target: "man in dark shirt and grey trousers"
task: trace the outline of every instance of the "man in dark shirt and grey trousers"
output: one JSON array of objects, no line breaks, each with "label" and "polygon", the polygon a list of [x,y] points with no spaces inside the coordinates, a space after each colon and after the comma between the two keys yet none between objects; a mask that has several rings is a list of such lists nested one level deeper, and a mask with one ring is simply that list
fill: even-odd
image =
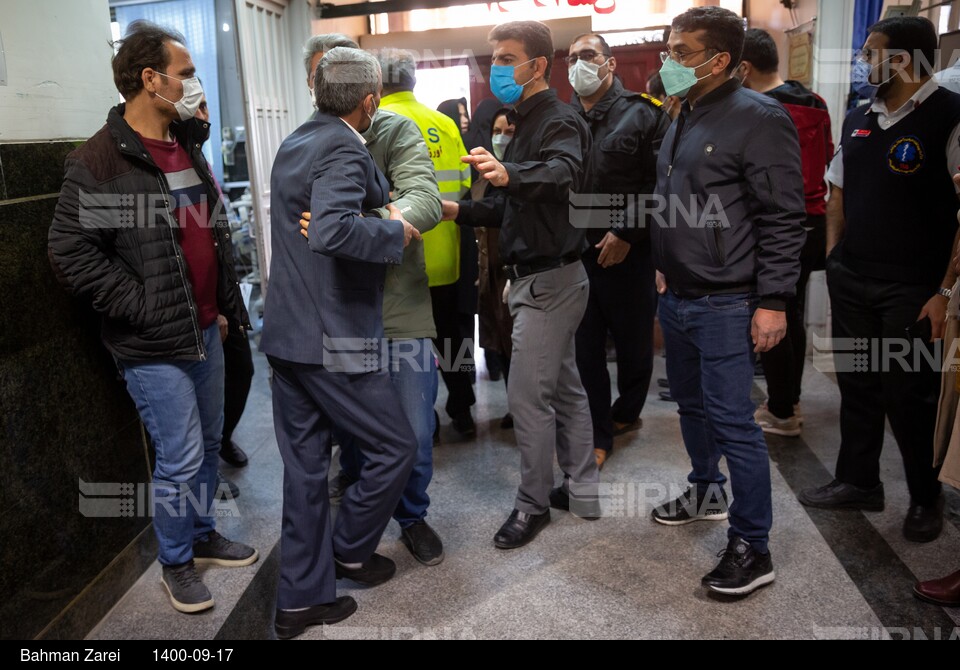
[{"label": "man in dark shirt and grey trousers", "polygon": [[[510,117],[517,130],[501,164],[486,148],[474,148],[466,159],[498,190],[495,196],[466,206],[444,201],[444,216],[468,226],[501,227],[500,248],[512,285],[508,304],[514,320],[513,343],[508,399],[521,452],[521,483],[514,510],[494,539],[499,549],[519,548],[530,542],[550,521],[549,507],[566,510],[585,518],[597,518],[598,472],[593,452],[593,434],[589,404],[576,366],[575,334],[586,308],[590,283],[580,258],[586,247],[584,232],[570,225],[569,196],[587,183],[592,138],[586,124],[572,108],[560,101],[548,85],[554,52],[551,30],[539,22],[525,21],[500,25],[490,33],[494,48],[491,88],[503,104],[517,104]],[[565,476],[563,486],[553,489],[554,452]]]},{"label": "man in dark shirt and grey trousers", "polygon": [[[793,296],[800,272],[800,256],[805,240],[805,206],[798,134],[788,112],[774,99],[742,88],[731,76],[740,60],[744,42],[743,21],[731,12],[714,6],[689,10],[674,20],[661,75],[668,94],[685,98],[681,112],[664,139],[659,158],[657,194],[667,199],[667,213],[676,220],[654,223],[651,233],[661,299],[659,313],[667,351],[667,368],[672,394],[678,403],[683,439],[692,463],[689,490],[678,499],[653,510],[654,521],[674,527],[705,519],[728,519],[724,476],[719,469],[720,456],[726,457],[735,501],[729,508],[729,542],[716,569],[702,579],[704,587],[729,595],[745,595],[775,580],[768,544],[772,521],[771,483],[768,454],[762,431],[754,420],[755,405],[751,398],[755,353],[769,351],[786,333],[785,303]],[[692,201],[697,208],[695,220],[684,219]]]}]

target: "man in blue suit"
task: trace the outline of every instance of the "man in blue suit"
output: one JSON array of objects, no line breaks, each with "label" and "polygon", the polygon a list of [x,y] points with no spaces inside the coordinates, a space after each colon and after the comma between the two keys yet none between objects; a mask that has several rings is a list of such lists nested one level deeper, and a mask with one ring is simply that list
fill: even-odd
[{"label": "man in blue suit", "polygon": [[[382,303],[386,265],[400,265],[407,244],[420,242],[420,233],[393,208],[387,208],[392,219],[382,219],[369,212],[389,202],[389,186],[365,147],[361,133],[370,126],[379,103],[382,76],[376,59],[360,50],[339,47],[328,52],[317,67],[315,85],[317,112],[281,144],[272,171],[272,259],[261,346],[273,369],[273,401],[275,430],[284,466],[284,498],[281,544],[281,562],[275,630],[280,638],[294,637],[307,626],[340,622],[357,609],[351,597],[336,598],[336,579],[347,578],[367,587],[383,583],[395,574],[395,563],[374,552],[404,488],[416,456],[416,440],[378,349],[383,338]],[[365,460],[360,481],[346,492],[335,524],[331,524],[327,480],[331,456],[331,431],[334,426],[363,444]],[[304,211],[312,212],[306,241],[297,222]]]}]

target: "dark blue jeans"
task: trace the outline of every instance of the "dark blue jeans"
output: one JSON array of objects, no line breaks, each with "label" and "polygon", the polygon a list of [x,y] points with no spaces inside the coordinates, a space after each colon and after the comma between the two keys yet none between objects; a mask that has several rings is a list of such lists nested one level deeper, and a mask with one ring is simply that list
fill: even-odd
[{"label": "dark blue jeans", "polygon": [[754,373],[754,360],[751,325],[758,301],[754,295],[713,296],[697,299],[682,299],[669,291],[660,300],[659,315],[667,353],[667,372],[673,397],[678,402],[682,435],[692,464],[689,482],[703,492],[712,484],[723,485],[727,480],[718,468],[721,456],[726,457],[734,500],[730,507],[730,537],[742,537],[757,550],[766,554],[772,519],[771,481],[768,452],[763,434],[753,417],[756,407],[751,398]]},{"label": "dark blue jeans", "polygon": [[[404,528],[425,519],[431,501],[427,492],[433,473],[433,438],[435,427],[434,407],[438,394],[439,380],[430,339],[390,340],[390,362],[388,367],[391,381],[399,396],[402,408],[417,438],[417,458],[394,514],[394,519]],[[337,435],[341,450],[340,462],[342,471],[352,481],[358,481],[364,462],[364,456],[355,438],[338,430]]]},{"label": "dark blue jeans", "polygon": [[218,326],[215,322],[202,333],[208,358],[204,361],[154,360],[138,361],[123,360],[118,362],[130,394],[155,447],[156,461],[153,477],[154,528],[159,541],[159,562],[164,565],[179,565],[193,558],[193,543],[215,529],[215,499],[217,469],[224,414],[224,361]]}]

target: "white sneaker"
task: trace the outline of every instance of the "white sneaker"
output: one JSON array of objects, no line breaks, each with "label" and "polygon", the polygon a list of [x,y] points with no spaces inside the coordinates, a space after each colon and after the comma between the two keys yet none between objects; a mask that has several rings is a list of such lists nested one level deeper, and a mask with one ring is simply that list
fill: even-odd
[{"label": "white sneaker", "polygon": [[758,424],[764,433],[787,437],[799,437],[802,433],[801,423],[796,415],[787,419],[780,419],[771,413],[766,404],[756,409],[755,419]]}]

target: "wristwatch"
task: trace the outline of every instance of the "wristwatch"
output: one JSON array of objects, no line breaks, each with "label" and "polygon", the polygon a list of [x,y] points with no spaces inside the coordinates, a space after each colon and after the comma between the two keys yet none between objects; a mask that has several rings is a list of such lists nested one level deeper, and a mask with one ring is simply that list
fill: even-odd
[{"label": "wristwatch", "polygon": [[941,288],[938,289],[938,294],[948,299],[952,298],[953,294],[953,289]]}]

